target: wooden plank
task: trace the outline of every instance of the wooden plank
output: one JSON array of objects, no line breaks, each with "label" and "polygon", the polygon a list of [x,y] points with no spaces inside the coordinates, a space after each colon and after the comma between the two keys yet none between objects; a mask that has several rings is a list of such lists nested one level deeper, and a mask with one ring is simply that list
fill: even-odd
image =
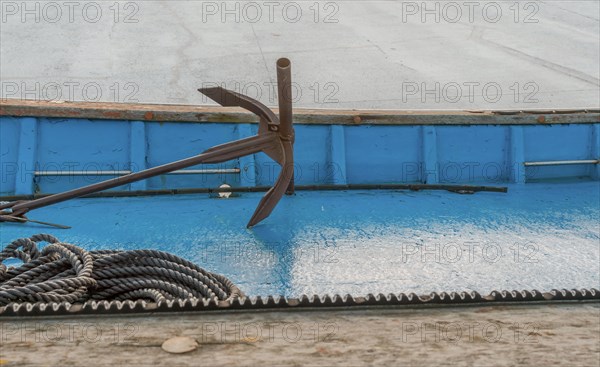
[{"label": "wooden plank", "polygon": [[330,128],[331,139],[330,150],[330,161],[328,162],[331,175],[333,185],[346,185],[347,183],[346,147],[345,140],[345,132],[343,126],[333,125]]},{"label": "wooden plank", "polygon": [[15,195],[30,195],[34,193],[34,173],[36,161],[37,133],[38,126],[36,118],[25,118],[20,126],[20,133],[18,149],[18,157],[19,171],[15,178]]},{"label": "wooden plank", "polygon": [[423,165],[420,169],[423,175],[424,183],[429,184],[435,184],[439,183],[439,178],[440,176],[437,149],[437,134],[434,126],[424,126],[422,132],[422,149]]},{"label": "wooden plank", "polygon": [[[426,110],[413,111],[407,110],[333,110],[296,108],[293,121],[299,124],[382,125],[445,125],[500,124],[504,125],[527,124],[544,124],[600,123],[600,110],[564,110],[550,111],[546,110],[514,111],[460,111]],[[256,116],[242,109],[213,106],[204,106],[112,103],[90,102],[58,102],[4,99],[0,101],[0,116],[17,116],[122,120],[131,120],[167,122],[257,123]]]},{"label": "wooden plank", "polygon": [[514,126],[510,128],[509,148],[510,150],[509,159],[511,172],[510,177],[511,182],[522,184],[526,182],[526,167],[524,166],[525,156],[524,152],[525,146],[523,128],[518,126]]},{"label": "wooden plank", "polygon": [[[132,172],[137,172],[142,171],[148,168],[146,165],[146,136],[144,123],[140,121],[132,121],[131,125],[130,140],[130,168]],[[147,180],[141,180],[130,184],[130,191],[142,191],[147,189]]]}]

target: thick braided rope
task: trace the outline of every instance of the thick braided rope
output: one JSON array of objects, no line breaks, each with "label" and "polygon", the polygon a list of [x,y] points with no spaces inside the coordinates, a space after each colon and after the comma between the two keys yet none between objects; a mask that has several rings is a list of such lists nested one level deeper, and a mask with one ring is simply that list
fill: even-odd
[{"label": "thick braided rope", "polygon": [[[34,302],[59,302],[80,303],[90,300],[145,300],[155,302],[177,299],[202,299],[229,300],[242,296],[242,292],[228,279],[221,275],[211,273],[186,260],[165,252],[150,250],[116,251],[110,250],[88,251],[71,244],[62,242],[50,235],[41,234],[13,241],[0,252],[0,307],[11,303]],[[24,262],[18,267],[7,267],[3,262],[10,258],[17,258]],[[37,244],[41,242],[49,243],[40,250]]]}]

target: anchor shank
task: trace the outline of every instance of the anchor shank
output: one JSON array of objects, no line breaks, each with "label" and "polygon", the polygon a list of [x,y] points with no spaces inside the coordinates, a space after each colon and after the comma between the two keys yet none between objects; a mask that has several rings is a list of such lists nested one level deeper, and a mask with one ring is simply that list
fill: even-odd
[{"label": "anchor shank", "polygon": [[108,180],[87,186],[29,201],[22,202],[12,207],[12,215],[15,216],[21,215],[31,210],[75,198],[116,187],[188,167],[204,163],[217,163],[227,161],[231,159],[256,153],[269,148],[275,148],[279,143],[277,136],[272,133],[268,133],[243,139],[212,148],[208,151],[199,155],[178,161]]},{"label": "anchor shank", "polygon": [[[293,146],[295,135],[293,124],[292,95],[291,61],[286,58],[282,58],[277,61],[278,100],[279,106],[279,119],[280,125],[279,132],[282,140],[291,141]],[[291,195],[294,193],[294,179],[293,175],[294,163],[293,150],[290,150],[286,157],[285,170],[290,170],[288,173],[291,177],[286,189],[286,194]]]}]

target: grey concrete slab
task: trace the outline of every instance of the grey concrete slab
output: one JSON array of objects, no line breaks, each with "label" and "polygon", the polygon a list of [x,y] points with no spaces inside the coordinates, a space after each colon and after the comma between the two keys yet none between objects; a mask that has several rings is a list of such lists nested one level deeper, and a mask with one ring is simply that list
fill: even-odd
[{"label": "grey concrete slab", "polygon": [[405,109],[467,109],[599,108],[600,104],[600,2],[585,0],[561,1],[370,1],[158,1],[77,1],[69,7],[66,2],[36,1],[24,2],[1,0],[0,58],[1,96],[7,98],[188,104],[213,104],[195,92],[198,87],[217,84],[249,94],[269,105],[276,105],[274,63],[278,57],[287,56],[293,60],[296,86],[296,106],[310,108]]}]

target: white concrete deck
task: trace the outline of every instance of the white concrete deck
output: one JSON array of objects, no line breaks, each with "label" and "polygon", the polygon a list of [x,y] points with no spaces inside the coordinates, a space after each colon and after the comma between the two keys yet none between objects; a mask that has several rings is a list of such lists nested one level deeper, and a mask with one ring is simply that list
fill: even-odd
[{"label": "white concrete deck", "polygon": [[245,92],[269,105],[277,104],[271,85],[275,79],[275,60],[283,55],[292,59],[294,76],[298,89],[296,106],[311,108],[410,109],[467,109],[599,108],[600,102],[600,24],[600,6],[598,1],[484,1],[466,2],[428,1],[424,10],[422,1],[298,1],[294,2],[150,1],[124,1],[115,6],[113,1],[84,1],[69,5],[63,2],[33,1],[26,2],[1,0],[0,71],[2,98],[54,99],[88,101],[188,104],[212,104],[195,91],[199,87],[216,83]]}]

